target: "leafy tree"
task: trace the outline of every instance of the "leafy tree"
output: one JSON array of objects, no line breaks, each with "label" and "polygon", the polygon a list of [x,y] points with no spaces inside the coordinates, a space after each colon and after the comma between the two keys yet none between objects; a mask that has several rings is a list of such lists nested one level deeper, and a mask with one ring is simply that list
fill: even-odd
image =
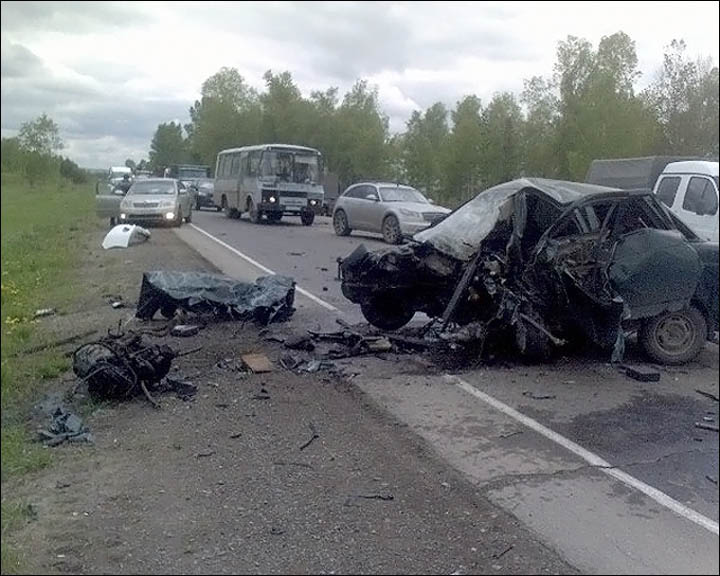
[{"label": "leafy tree", "polygon": [[424,112],[414,111],[407,123],[407,130],[404,137],[404,150],[405,168],[408,181],[431,195],[436,195],[444,185],[444,153],[446,149],[449,135],[448,120],[448,112],[444,104],[437,102]]},{"label": "leafy tree", "polygon": [[481,119],[484,131],[483,136],[482,164],[483,186],[490,186],[516,178],[521,172],[523,149],[522,133],[524,121],[520,107],[513,94],[506,92],[494,96],[492,100],[484,111]]},{"label": "leafy tree", "polygon": [[654,82],[643,95],[656,113],[662,128],[665,152],[676,154],[718,155],[718,68],[711,66],[709,62],[692,62],[685,55],[686,45],[683,40],[673,40],[664,55],[663,66]]},{"label": "leafy tree", "polygon": [[137,168],[136,164],[132,159],[128,158],[127,160],[126,158],[124,165],[128,168],[129,168],[134,172]]},{"label": "leafy tree", "polygon": [[63,142],[59,135],[59,129],[56,123],[44,113],[36,119],[22,124],[18,136],[20,144],[27,151],[36,153],[49,155],[63,148]]},{"label": "leafy tree", "polygon": [[187,153],[186,142],[183,137],[182,126],[173,122],[159,124],[151,143],[149,155],[150,163],[154,170],[158,171],[172,164],[185,162],[187,158]]},{"label": "leafy tree", "polygon": [[471,197],[484,182],[482,174],[482,162],[483,128],[481,115],[483,111],[481,101],[477,96],[472,95],[465,97],[457,103],[455,110],[451,112],[452,126],[448,141],[448,151],[446,163],[446,192],[443,198],[451,202]]}]

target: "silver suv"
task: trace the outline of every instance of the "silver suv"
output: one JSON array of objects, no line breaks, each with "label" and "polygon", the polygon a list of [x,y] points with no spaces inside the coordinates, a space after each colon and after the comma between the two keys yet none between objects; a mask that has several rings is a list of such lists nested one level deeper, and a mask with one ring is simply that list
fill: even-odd
[{"label": "silver suv", "polygon": [[333,224],[336,235],[347,236],[353,230],[381,233],[386,243],[399,244],[404,236],[411,236],[445,217],[451,210],[435,205],[418,191],[410,186],[383,182],[365,182],[352,185],[337,199],[333,212]]}]

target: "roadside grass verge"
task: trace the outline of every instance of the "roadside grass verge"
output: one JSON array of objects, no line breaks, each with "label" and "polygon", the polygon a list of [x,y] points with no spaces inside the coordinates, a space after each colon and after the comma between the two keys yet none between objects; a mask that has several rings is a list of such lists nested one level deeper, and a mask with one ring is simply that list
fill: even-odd
[{"label": "roadside grass verge", "polygon": [[[0,450],[2,480],[45,467],[51,459],[50,452],[31,440],[24,425],[28,407],[44,390],[43,381],[57,377],[69,368],[70,361],[59,353],[51,350],[25,355],[18,352],[44,342],[46,335],[41,322],[33,318],[35,310],[54,307],[59,314],[69,308],[79,287],[73,273],[81,254],[77,247],[85,244],[91,230],[97,225],[94,214],[94,196],[91,184],[72,185],[62,180],[49,182],[32,188],[15,175],[2,174],[0,181],[1,292],[0,303],[1,356],[0,360],[1,382],[0,406],[2,411]],[[22,506],[2,499],[2,573],[11,573],[18,570],[19,555],[6,545],[6,534],[20,524]]]}]

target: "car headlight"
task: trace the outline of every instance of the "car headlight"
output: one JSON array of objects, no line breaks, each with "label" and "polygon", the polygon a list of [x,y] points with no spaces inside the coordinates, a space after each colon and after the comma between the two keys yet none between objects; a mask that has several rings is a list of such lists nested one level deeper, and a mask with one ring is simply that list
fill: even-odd
[{"label": "car headlight", "polygon": [[165,215],[165,219],[168,220],[172,220],[176,217],[175,216],[174,212],[167,212]]},{"label": "car headlight", "polygon": [[276,201],[276,200],[275,196],[271,196],[268,198],[268,202],[271,203],[275,203]]},{"label": "car headlight", "polygon": [[399,208],[399,213],[410,218],[415,219],[422,219],[422,217],[421,213],[411,210],[403,208]]},{"label": "car headlight", "polygon": [[312,206],[316,206],[318,202],[314,199],[311,199],[309,202],[310,205]]}]

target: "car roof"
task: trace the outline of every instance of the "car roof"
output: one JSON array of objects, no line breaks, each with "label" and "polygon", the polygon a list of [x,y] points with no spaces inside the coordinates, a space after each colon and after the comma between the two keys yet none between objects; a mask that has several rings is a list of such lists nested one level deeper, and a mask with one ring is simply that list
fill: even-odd
[{"label": "car roof", "polygon": [[385,187],[391,187],[410,188],[415,190],[416,188],[408,184],[398,183],[394,182],[374,181],[370,180],[368,181],[362,181],[354,183],[347,187],[347,189],[355,186],[362,185],[371,185]]},{"label": "car roof", "polygon": [[280,149],[309,152],[320,154],[320,152],[313,148],[303,146],[287,144],[263,144],[261,145],[256,145],[233,148],[226,149],[219,152],[219,155],[222,154],[251,151]]},{"label": "car roof", "polygon": [[636,190],[627,190],[577,182],[547,179],[543,178],[524,178],[506,184],[511,185],[515,184],[519,190],[525,188],[533,188],[545,194],[557,203],[563,205],[567,205],[582,199],[597,195],[621,197],[625,196],[651,194],[650,189]]},{"label": "car roof", "polygon": [[712,176],[718,176],[719,172],[719,163],[711,161],[683,161],[668,164],[664,169],[664,173],[681,173],[686,174],[690,173],[701,174]]},{"label": "car roof", "polygon": [[142,180],[143,183],[162,182],[176,182],[179,180],[172,178],[165,178],[155,177],[153,178],[146,178]]}]

